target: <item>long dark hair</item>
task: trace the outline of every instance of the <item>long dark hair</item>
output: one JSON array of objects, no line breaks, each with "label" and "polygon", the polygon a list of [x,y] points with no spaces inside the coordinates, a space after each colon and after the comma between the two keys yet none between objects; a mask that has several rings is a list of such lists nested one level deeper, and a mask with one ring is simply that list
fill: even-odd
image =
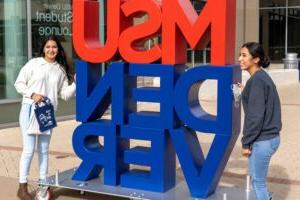
[{"label": "long dark hair", "polygon": [[69,82],[73,81],[73,72],[67,61],[66,55],[64,49],[61,44],[58,38],[54,35],[49,35],[43,42],[40,49],[40,56],[45,57],[44,48],[45,46],[48,41],[55,41],[57,45],[58,49],[58,53],[56,57],[56,60],[61,66],[64,70],[68,79]]},{"label": "long dark hair", "polygon": [[264,68],[266,68],[270,65],[270,61],[269,57],[265,55],[265,52],[263,48],[259,43],[255,42],[249,42],[242,45],[242,48],[247,48],[250,54],[253,58],[259,58],[259,60],[258,65]]}]

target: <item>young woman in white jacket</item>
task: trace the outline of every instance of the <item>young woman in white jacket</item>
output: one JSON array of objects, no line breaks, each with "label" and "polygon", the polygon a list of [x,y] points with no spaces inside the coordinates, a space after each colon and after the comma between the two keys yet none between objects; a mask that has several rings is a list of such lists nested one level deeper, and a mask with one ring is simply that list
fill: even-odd
[{"label": "young woman in white jacket", "polygon": [[49,36],[43,43],[40,50],[40,57],[34,58],[27,62],[20,72],[14,85],[16,89],[23,97],[19,120],[23,141],[23,149],[20,161],[19,176],[19,189],[17,194],[20,199],[32,199],[31,195],[28,193],[27,184],[29,171],[35,148],[35,144],[37,144],[37,148],[39,164],[39,182],[41,183],[45,181],[48,173],[48,152],[51,135],[52,130],[40,133],[38,130],[35,134],[28,130],[32,117],[36,117],[32,113],[35,102],[42,102],[46,96],[51,100],[55,111],[57,109],[58,99],[59,95],[62,99],[67,100],[75,94],[76,86],[69,65],[67,64],[65,52],[59,40],[54,36]]}]

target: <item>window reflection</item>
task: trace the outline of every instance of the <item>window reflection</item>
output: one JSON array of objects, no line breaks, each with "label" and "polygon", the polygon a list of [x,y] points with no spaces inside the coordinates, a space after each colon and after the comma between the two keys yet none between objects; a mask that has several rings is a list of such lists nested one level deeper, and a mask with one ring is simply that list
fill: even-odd
[{"label": "window reflection", "polygon": [[282,59],[285,57],[285,53],[296,53],[300,54],[300,40],[299,36],[300,26],[300,0],[289,0],[287,5],[285,0],[260,0],[260,41],[263,45],[270,57],[273,62],[282,63]]},{"label": "window reflection", "polygon": [[300,0],[289,0],[288,2],[288,6],[300,6]]},{"label": "window reflection", "polygon": [[[201,64],[205,64],[210,62],[210,42],[204,50],[194,50],[188,49],[187,54],[187,62],[188,62],[190,66]],[[204,7],[207,1],[205,0],[191,0],[192,4],[199,15]]]},{"label": "window reflection", "polygon": [[22,0],[17,0],[13,1],[9,0],[5,0],[0,2],[0,99],[14,99],[19,97],[13,85],[17,75],[20,69],[26,62],[28,57],[27,50],[27,28],[26,5],[26,1]]},{"label": "window reflection", "polygon": [[260,7],[278,7],[285,6],[286,4],[286,0],[260,0]]},{"label": "window reflection", "polygon": [[42,41],[49,35],[55,34],[60,40],[66,52],[67,56],[69,62],[72,62],[73,58],[72,42],[71,36],[72,30],[71,31],[72,23],[71,0],[54,0],[50,1],[46,0],[32,0],[31,16],[32,32],[32,54],[34,57],[39,56],[39,51]]},{"label": "window reflection", "polygon": [[264,9],[266,10],[261,10],[260,15],[260,41],[263,45],[266,51],[266,52],[270,57],[273,62],[281,62],[284,57],[285,53],[285,9]]},{"label": "window reflection", "polygon": [[300,31],[300,8],[289,8],[288,11],[288,52],[294,52],[298,53],[299,56],[300,54],[300,39],[299,35]]}]

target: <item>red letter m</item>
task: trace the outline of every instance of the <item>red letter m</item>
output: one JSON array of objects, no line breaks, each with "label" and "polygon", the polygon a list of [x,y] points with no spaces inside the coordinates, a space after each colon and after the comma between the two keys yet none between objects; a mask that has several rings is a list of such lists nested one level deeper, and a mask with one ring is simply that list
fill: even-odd
[{"label": "red letter m", "polygon": [[206,4],[199,16],[198,16],[191,3],[190,0],[163,0],[162,46],[162,63],[167,64],[186,64],[186,58],[187,42],[192,49],[200,49],[204,47],[208,44],[210,37],[211,47],[211,64],[219,65],[230,64],[234,64],[235,30],[235,15],[236,9],[235,0],[207,0]]}]

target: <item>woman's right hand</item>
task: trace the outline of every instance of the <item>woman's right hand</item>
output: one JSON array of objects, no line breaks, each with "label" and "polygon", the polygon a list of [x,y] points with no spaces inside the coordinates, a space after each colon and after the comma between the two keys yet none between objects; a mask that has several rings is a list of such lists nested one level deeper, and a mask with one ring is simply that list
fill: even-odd
[{"label": "woman's right hand", "polygon": [[247,158],[250,157],[251,153],[251,150],[249,149],[242,148],[241,152],[242,156],[247,157]]},{"label": "woman's right hand", "polygon": [[35,103],[39,103],[43,101],[44,101],[44,96],[43,96],[39,94],[34,93],[31,95],[31,99],[33,99]]},{"label": "woman's right hand", "polygon": [[242,92],[245,86],[241,83],[238,82],[237,84],[238,86],[241,90]]}]

